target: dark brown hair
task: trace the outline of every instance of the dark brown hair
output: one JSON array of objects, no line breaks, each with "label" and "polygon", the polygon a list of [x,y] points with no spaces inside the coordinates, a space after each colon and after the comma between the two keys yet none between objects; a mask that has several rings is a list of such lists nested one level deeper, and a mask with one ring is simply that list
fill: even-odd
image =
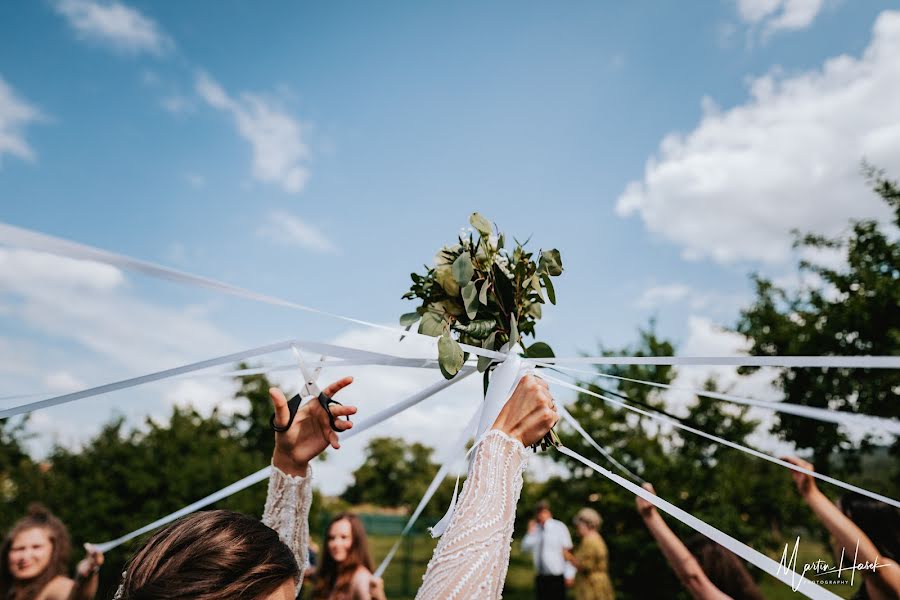
[{"label": "dark brown hair", "polygon": [[695,557],[706,575],[717,588],[735,600],[765,600],[756,583],[743,563],[738,557],[717,543],[702,535],[697,534],[686,541],[686,545]]},{"label": "dark brown hair", "polygon": [[180,520],[153,536],[135,555],[128,564],[122,586],[121,599],[126,600],[165,600],[190,597],[195,600],[256,599],[272,593],[288,579],[299,577],[299,567],[289,547],[280,540],[277,533],[259,521],[239,513],[223,510],[195,513]]},{"label": "dark brown hair", "polygon": [[[68,563],[71,550],[71,544],[68,531],[64,524],[43,505],[35,503],[28,507],[27,515],[15,523],[7,534],[0,549],[0,597],[4,600],[25,600],[36,598],[48,583],[58,576],[67,574]],[[29,581],[15,581],[9,567],[9,556],[14,538],[22,532],[35,528],[44,530],[52,543],[52,551],[49,563],[42,573]]]},{"label": "dark brown hair", "polygon": [[[312,597],[317,600],[322,599],[328,599],[333,593],[339,597],[345,596],[349,598],[351,581],[360,565],[373,572],[373,565],[369,552],[365,529],[360,519],[354,513],[341,513],[332,519],[326,528],[324,541],[322,547],[322,560],[317,572],[316,581]],[[331,555],[328,545],[328,536],[332,526],[340,520],[347,520],[351,527],[352,543],[346,560],[338,564]]]}]

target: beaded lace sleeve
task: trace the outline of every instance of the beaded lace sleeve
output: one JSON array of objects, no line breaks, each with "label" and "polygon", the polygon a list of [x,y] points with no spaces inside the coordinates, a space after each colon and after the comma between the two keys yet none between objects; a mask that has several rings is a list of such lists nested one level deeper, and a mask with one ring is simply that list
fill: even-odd
[{"label": "beaded lace sleeve", "polygon": [[416,596],[417,600],[441,600],[457,598],[488,600],[500,600],[508,567],[515,512],[523,482],[522,475],[527,462],[527,455],[521,442],[497,430],[493,430],[486,435],[475,452],[469,475],[461,493],[458,505],[444,534],[438,544],[424,576],[422,586]]},{"label": "beaded lace sleeve", "polygon": [[306,477],[288,475],[273,466],[269,481],[267,497],[262,522],[278,533],[281,540],[291,548],[300,570],[301,575],[308,566],[309,527],[308,518],[312,497],[312,470],[310,465]]}]

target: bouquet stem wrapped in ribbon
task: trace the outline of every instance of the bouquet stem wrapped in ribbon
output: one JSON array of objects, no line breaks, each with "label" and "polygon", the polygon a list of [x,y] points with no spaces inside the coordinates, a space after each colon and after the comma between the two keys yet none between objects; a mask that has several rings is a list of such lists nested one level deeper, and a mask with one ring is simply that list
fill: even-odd
[{"label": "bouquet stem wrapped in ribbon", "polygon": [[[539,251],[537,256],[525,249],[526,243],[517,242],[511,250],[505,249],[505,235],[478,213],[473,213],[469,220],[472,228],[460,235],[457,244],[442,247],[435,257],[433,267],[425,266],[425,274],[411,273],[412,287],[402,298],[422,301],[416,311],[401,315],[400,324],[409,328],[418,323],[418,332],[438,338],[438,361],[444,377],[450,380],[458,373],[468,358],[459,343],[496,351],[514,351],[518,347],[524,349],[523,356],[530,358],[545,358],[554,356],[552,349],[544,342],[536,341],[535,325],[542,315],[542,306],[548,302],[555,305],[556,299],[552,278],[563,274],[561,254],[555,249]],[[478,371],[484,373],[484,388],[486,392],[494,365],[489,357],[478,357]],[[559,443],[552,431],[543,441],[542,446]],[[526,346],[523,336],[529,336],[535,341]]]}]

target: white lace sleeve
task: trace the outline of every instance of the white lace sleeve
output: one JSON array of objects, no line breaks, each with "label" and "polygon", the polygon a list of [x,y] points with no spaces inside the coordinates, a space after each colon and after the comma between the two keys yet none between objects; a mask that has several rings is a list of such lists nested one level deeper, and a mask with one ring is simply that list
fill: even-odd
[{"label": "white lace sleeve", "polygon": [[417,600],[442,600],[456,598],[487,600],[500,600],[508,567],[515,512],[523,482],[522,475],[527,462],[527,455],[521,442],[497,430],[493,430],[484,438],[475,452],[469,475],[461,493],[458,505],[444,534],[438,544],[424,576],[422,586],[416,596]]},{"label": "white lace sleeve", "polygon": [[309,470],[306,477],[288,475],[273,466],[269,481],[267,497],[262,522],[277,532],[281,540],[291,548],[300,570],[301,577],[298,581],[298,592],[303,573],[308,566],[309,527],[308,518],[312,497],[312,467],[308,466]]}]

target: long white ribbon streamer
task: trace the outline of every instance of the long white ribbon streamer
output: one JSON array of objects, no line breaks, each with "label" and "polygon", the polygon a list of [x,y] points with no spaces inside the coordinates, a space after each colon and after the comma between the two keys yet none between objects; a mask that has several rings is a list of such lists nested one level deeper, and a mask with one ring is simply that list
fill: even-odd
[{"label": "long white ribbon streamer", "polygon": [[778,563],[772,559],[652,493],[617,475],[573,451],[562,446],[557,449],[562,453],[580,462],[638,496],[754,565],[770,575],[778,579],[809,598],[833,600],[839,597],[798,574],[791,569]]},{"label": "long white ribbon streamer", "polygon": [[576,432],[580,434],[585,441],[595,449],[611,463],[621,471],[626,474],[633,480],[642,484],[646,481],[616,460],[611,454],[596,442],[560,402],[556,402],[556,406],[558,411],[567,422]]},{"label": "long white ribbon streamer", "polygon": [[476,424],[481,411],[479,406],[454,442],[442,455],[439,461],[441,466],[414,511],[411,515],[395,543],[374,572],[374,577],[382,577],[400,546],[402,540],[409,532],[441,484],[446,478],[456,461],[464,452],[466,443],[473,435]]},{"label": "long white ribbon streamer", "polygon": [[[128,541],[220,500],[228,497],[259,482],[267,479],[270,475],[272,467],[268,466],[199,500],[142,527],[113,540],[93,545],[98,547],[101,552],[106,552]],[[369,418],[358,423],[351,429],[339,435],[342,441],[353,437],[383,422],[451,385],[459,382],[475,370],[472,369],[465,373],[461,372],[454,378],[450,380],[444,380],[429,386],[392,407],[384,410]]]},{"label": "long white ribbon streamer", "polygon": [[532,359],[531,363],[564,364],[640,365],[664,365],[737,366],[802,368],[878,368],[895,369],[900,368],[900,356],[742,356],[720,357],[686,356],[660,357],[612,356],[601,356],[597,357],[563,357]]},{"label": "long white ribbon streamer", "polygon": [[593,396],[615,405],[695,434],[727,446],[792,470],[809,475],[837,486],[869,497],[891,505],[900,508],[900,501],[882,495],[798,466],[770,455],[689,426],[665,416],[649,412],[625,403],[555,378],[547,375],[542,375],[546,380],[566,388]]},{"label": "long white ribbon streamer", "polygon": [[[604,378],[631,382],[674,391],[682,391],[709,398],[768,409],[783,413],[844,425],[866,428],[875,428],[900,436],[900,421],[893,419],[862,414],[837,411],[782,402],[767,401],[742,397],[730,394],[695,389],[613,375],[594,371],[575,369],[563,366],[554,366],[554,368],[572,373],[580,373]],[[537,363],[541,366],[549,366],[542,363]]]},{"label": "long white ribbon streamer", "polygon": [[185,365],[102,385],[95,387],[13,407],[0,410],[0,418],[6,418],[32,411],[132,387],[219,365],[226,364],[290,348],[291,340],[272,344]]},{"label": "long white ribbon streamer", "polygon": [[[436,342],[436,338],[401,328],[382,325],[314,308],[288,300],[250,290],[202,276],[196,275],[150,262],[111,252],[90,246],[7,224],[0,222],[0,242],[21,247],[76,259],[96,261],[157,278],[206,289],[258,302],[312,313],[355,324],[403,335],[420,336]],[[502,360],[503,354],[467,344],[461,344],[462,348],[471,354]]]}]

